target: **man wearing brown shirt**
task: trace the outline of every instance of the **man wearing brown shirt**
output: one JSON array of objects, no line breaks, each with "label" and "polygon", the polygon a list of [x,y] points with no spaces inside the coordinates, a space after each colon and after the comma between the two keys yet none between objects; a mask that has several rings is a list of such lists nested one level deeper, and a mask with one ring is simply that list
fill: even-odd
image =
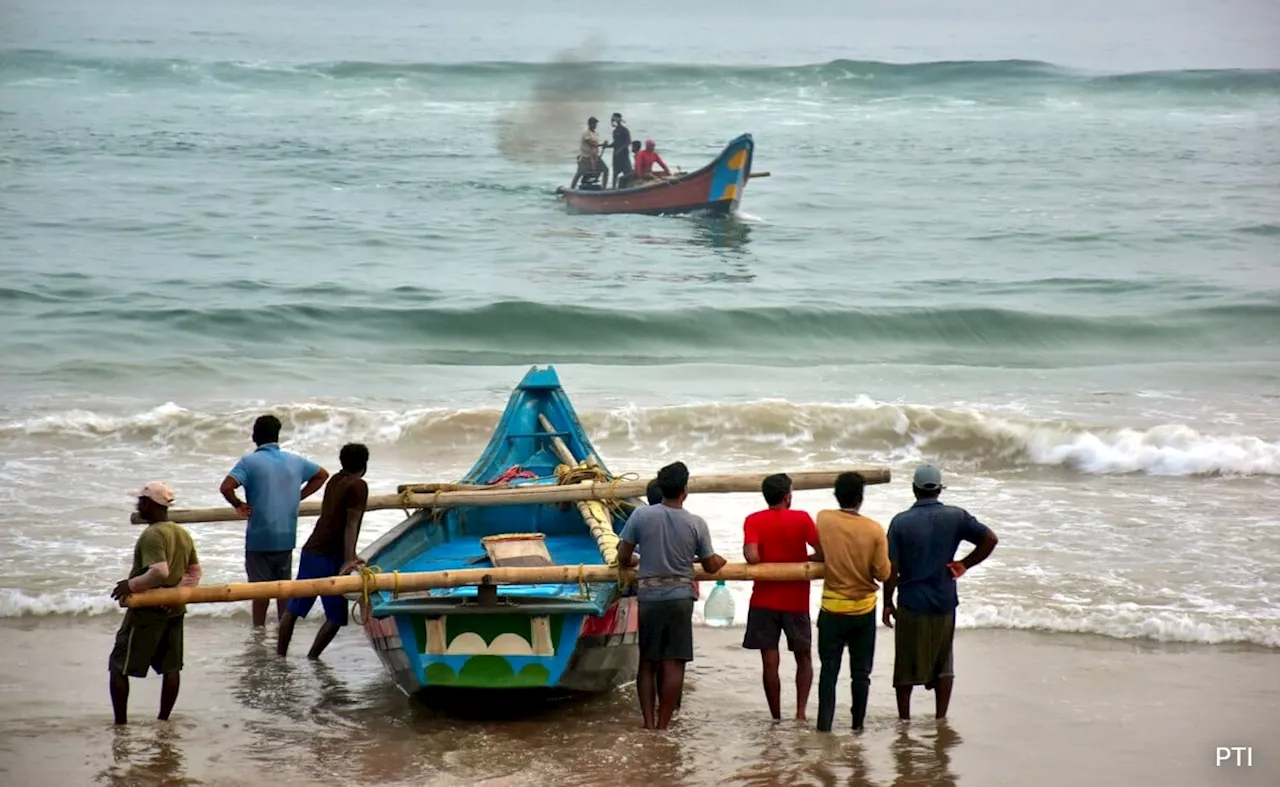
[{"label": "man wearing brown shirt", "polygon": [[831,732],[835,710],[836,688],[845,647],[850,653],[853,730],[860,730],[864,724],[875,646],[876,620],[876,594],[880,583],[889,577],[890,568],[885,531],[879,523],[858,513],[863,501],[865,481],[860,474],[849,472],[838,476],[833,490],[841,509],[819,511],[816,522],[825,568],[822,602],[817,621],[819,657],[820,661],[818,731]]},{"label": "man wearing brown shirt", "polygon": [[[356,544],[368,497],[368,487],[363,478],[367,468],[369,452],[365,445],[354,443],[343,446],[340,452],[341,471],[333,476],[326,485],[320,516],[310,537],[301,550],[297,579],[314,579],[346,574],[363,564],[356,554]],[[316,660],[348,620],[347,602],[344,596],[321,596],[325,619],[308,654],[308,658]],[[277,655],[286,655],[296,620],[305,617],[314,605],[316,596],[292,598],[281,618],[277,644]]]}]

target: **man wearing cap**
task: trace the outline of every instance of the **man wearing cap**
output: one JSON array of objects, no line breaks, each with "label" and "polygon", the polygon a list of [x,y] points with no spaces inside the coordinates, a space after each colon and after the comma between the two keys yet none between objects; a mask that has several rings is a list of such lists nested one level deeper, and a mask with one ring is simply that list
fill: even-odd
[{"label": "man wearing cap", "polygon": [[571,189],[576,188],[583,175],[599,172],[602,186],[608,183],[609,172],[600,157],[600,152],[607,144],[601,142],[600,138],[596,131],[598,124],[598,119],[593,116],[588,119],[587,128],[580,137],[580,144],[577,161],[577,171],[571,183]]},{"label": "man wearing cap", "polygon": [[[149,667],[163,676],[159,720],[168,720],[179,691],[179,677],[183,664],[183,624],[185,605],[129,608],[119,629],[109,658],[110,692],[116,724],[126,724],[130,677],[145,678]],[[137,494],[137,511],[147,526],[137,540],[129,578],[118,582],[111,596],[122,604],[134,593],[160,587],[196,586],[201,579],[201,570],[191,536],[184,528],[168,520],[168,508],[174,501],[174,493],[167,484],[153,480]]]},{"label": "man wearing cap", "polygon": [[[241,517],[247,519],[245,565],[248,582],[292,580],[292,554],[296,544],[297,520],[300,502],[323,487],[330,474],[323,467],[301,456],[281,450],[278,440],[282,426],[278,418],[269,414],[258,417],[253,427],[252,439],[258,448],[240,459],[221,484],[220,492]],[[269,599],[256,599],[251,602],[253,627],[264,627],[269,604]],[[235,490],[243,485],[246,501],[238,500]],[[277,600],[277,618],[283,615],[284,605]]]},{"label": "man wearing cap", "polygon": [[613,148],[613,188],[618,188],[620,183],[625,184],[631,181],[632,168],[629,151],[631,144],[631,134],[622,117],[621,113],[615,111],[610,119],[613,127],[611,144],[607,145]]},{"label": "man wearing cap", "polygon": [[[952,647],[958,598],[956,580],[990,555],[998,543],[995,533],[962,508],[942,504],[937,498],[944,487],[939,469],[931,465],[923,465],[916,468],[913,478],[914,506],[894,516],[887,533],[891,575],[884,585],[883,624],[895,630],[895,650],[894,683],[900,720],[909,720],[911,691],[916,684],[935,691],[936,718],[945,718],[951,697],[954,676]],[[970,541],[976,547],[961,560],[954,560],[960,541]]]}]

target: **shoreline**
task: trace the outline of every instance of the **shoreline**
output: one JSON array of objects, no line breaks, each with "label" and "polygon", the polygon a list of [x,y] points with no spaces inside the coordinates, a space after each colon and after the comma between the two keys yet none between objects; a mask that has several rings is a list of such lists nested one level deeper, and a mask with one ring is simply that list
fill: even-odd
[{"label": "shoreline", "polygon": [[[835,734],[816,734],[816,679],[805,724],[770,722],[759,687],[758,659],[740,647],[742,628],[697,628],[684,709],[667,735],[642,732],[632,688],[547,708],[463,720],[408,700],[393,687],[357,629],[342,632],[321,663],[308,662],[303,653],[317,623],[303,621],[288,660],[273,657],[274,632],[252,632],[240,618],[202,619],[186,628],[187,656],[182,693],[170,723],[154,721],[160,680],[133,680],[128,728],[111,725],[105,664],[117,618],[18,619],[0,622],[0,773],[12,785],[77,784],[325,785],[334,783],[427,784],[596,784],[617,779],[620,767],[630,780],[658,785],[849,783],[900,786],[969,783],[987,785],[1270,785],[1280,778],[1280,749],[1271,744],[1280,696],[1274,677],[1278,653],[1265,647],[1119,640],[1094,635],[964,629],[956,635],[956,689],[949,720],[932,719],[932,695],[917,690],[910,724],[898,723],[890,683],[893,634],[880,626],[866,731],[856,736],[838,727],[847,710],[847,672],[842,674]],[[1217,746],[1252,746],[1253,767],[1214,767]],[[794,712],[793,668],[783,654],[783,717]]]}]

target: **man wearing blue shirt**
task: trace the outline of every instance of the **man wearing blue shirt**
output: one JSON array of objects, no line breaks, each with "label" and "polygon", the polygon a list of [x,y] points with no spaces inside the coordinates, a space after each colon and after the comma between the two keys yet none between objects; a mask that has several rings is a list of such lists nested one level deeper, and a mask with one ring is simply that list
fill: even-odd
[{"label": "man wearing blue shirt", "polygon": [[[252,436],[257,449],[240,459],[221,484],[220,492],[241,517],[247,519],[245,564],[248,582],[288,580],[292,578],[292,552],[296,545],[297,516],[300,502],[323,487],[329,475],[324,468],[303,457],[281,450],[278,443],[282,424],[274,415],[262,415],[255,422]],[[252,601],[253,625],[258,628],[265,625],[269,599]],[[245,488],[246,501],[240,501],[235,494],[236,487]],[[277,616],[283,614],[283,606],[277,601]]]},{"label": "man wearing blue shirt", "polygon": [[[935,691],[936,719],[946,718],[954,679],[952,649],[958,597],[955,580],[989,556],[998,542],[995,534],[964,509],[942,504],[938,499],[943,486],[940,471],[929,464],[916,468],[913,479],[914,505],[893,518],[887,533],[890,575],[884,584],[883,624],[895,630],[895,650],[894,683],[900,720],[909,720],[911,691],[916,684]],[[976,546],[963,560],[954,560],[960,541],[970,542]],[[895,589],[899,597],[894,604]]]}]

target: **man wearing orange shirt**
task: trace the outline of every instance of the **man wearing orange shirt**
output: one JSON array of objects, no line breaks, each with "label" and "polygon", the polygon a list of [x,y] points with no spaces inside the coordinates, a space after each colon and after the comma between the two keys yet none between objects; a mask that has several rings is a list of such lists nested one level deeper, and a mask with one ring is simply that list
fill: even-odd
[{"label": "man wearing orange shirt", "polygon": [[[760,581],[754,583],[743,643],[743,648],[759,650],[762,658],[764,690],[773,720],[781,720],[779,643],[783,632],[796,661],[797,720],[805,721],[807,700],[813,680],[811,623],[809,614],[810,582],[802,580],[794,582]],[[764,479],[761,490],[769,508],[749,515],[744,522],[744,557],[748,563],[822,561],[816,524],[806,512],[791,510],[791,480],[786,474],[775,474]],[[814,547],[816,555],[809,555],[808,546]]]},{"label": "man wearing orange shirt", "polygon": [[818,732],[831,732],[834,719],[837,683],[845,648],[850,651],[852,709],[852,729],[863,729],[875,650],[877,589],[891,575],[886,531],[879,523],[858,513],[863,502],[865,481],[859,473],[847,472],[838,476],[834,489],[840,510],[822,510],[817,515],[817,527],[823,554],[825,571],[821,606],[818,617],[818,651],[820,662]]}]

